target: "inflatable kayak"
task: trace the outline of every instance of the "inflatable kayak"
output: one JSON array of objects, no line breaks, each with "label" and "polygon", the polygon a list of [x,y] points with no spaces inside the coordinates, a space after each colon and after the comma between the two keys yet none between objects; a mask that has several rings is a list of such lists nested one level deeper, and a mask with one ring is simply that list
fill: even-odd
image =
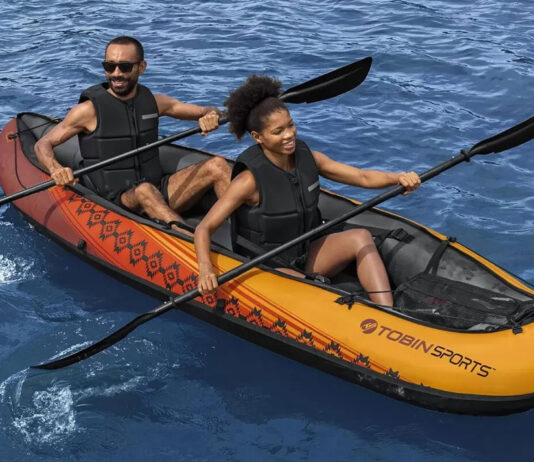
[{"label": "inflatable kayak", "polygon": [[[263,263],[221,286],[216,296],[198,297],[180,308],[195,316],[269,349],[386,395],[418,405],[444,411],[473,414],[506,414],[534,407],[534,333],[534,289],[457,241],[389,211],[372,208],[349,219],[342,227],[366,227],[373,235],[390,277],[395,302],[392,308],[373,304],[348,270],[331,280],[303,279],[284,274]],[[192,239],[161,224],[132,213],[104,200],[82,184],[69,188],[53,187],[12,202],[34,227],[91,264],[163,300],[174,294],[183,294],[196,286],[197,265]],[[49,179],[36,160],[33,148],[35,142],[56,123],[55,119],[32,113],[22,113],[10,121],[3,130],[0,142],[0,182],[6,196]],[[225,223],[213,237],[212,260],[219,273],[227,272],[247,260],[232,250],[230,223]],[[195,149],[171,144],[160,147],[160,158],[164,172],[172,172],[214,155]],[[322,189],[320,201],[323,220],[332,220],[357,207],[359,202]],[[81,160],[77,140],[73,138],[54,150],[60,162],[78,169]],[[214,195],[209,193],[183,217],[194,227],[213,203]]]}]

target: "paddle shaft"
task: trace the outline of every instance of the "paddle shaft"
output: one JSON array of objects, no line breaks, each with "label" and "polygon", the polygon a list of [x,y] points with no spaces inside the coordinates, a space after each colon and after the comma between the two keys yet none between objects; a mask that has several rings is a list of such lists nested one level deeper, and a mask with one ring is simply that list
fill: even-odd
[{"label": "paddle shaft", "polygon": [[[161,139],[157,141],[110,158],[99,162],[93,165],[79,169],[73,172],[74,179],[117,162],[130,158],[148,150],[153,149],[172,142],[201,132],[200,127],[196,127]],[[0,206],[4,204],[27,196],[47,189],[55,185],[55,180],[49,180],[44,182],[22,190],[4,197],[0,198]],[[219,120],[219,125],[225,124],[228,120],[224,118]]]},{"label": "paddle shaft", "polygon": [[[405,188],[401,185],[397,185],[372,199],[358,206],[354,209],[303,234],[293,240],[252,259],[224,273],[217,278],[219,286],[238,277],[247,271],[278,255],[288,249],[300,243],[311,239],[325,231],[343,222],[404,192]],[[152,315],[142,322],[143,323],[164,313],[174,307],[198,297],[200,293],[198,288],[183,294],[174,298],[150,312]],[[469,161],[469,156],[463,152],[462,153],[420,175],[422,183],[432,178],[464,161]]]},{"label": "paddle shaft", "polygon": [[[354,88],[363,82],[368,74],[372,63],[372,57],[366,57],[308,81],[304,83],[290,88],[280,95],[281,100],[288,103],[310,103],[328,99],[337,96]],[[200,126],[170,136],[146,145],[118,155],[73,172],[74,179],[112,164],[129,158],[146,151],[201,132]],[[56,184],[54,180],[49,180],[22,190],[7,196],[0,198],[0,206],[4,204],[50,188]],[[224,117],[219,120],[219,126],[227,123],[228,119]]]},{"label": "paddle shaft", "polygon": [[[470,160],[472,156],[500,152],[522,144],[534,138],[534,117],[533,117],[473,146],[468,150],[463,150],[456,156],[423,173],[420,177],[422,183],[436,176],[462,162]],[[103,339],[80,351],[59,359],[32,367],[43,369],[57,369],[77,362],[87,358],[111,346],[126,336],[137,327],[167,311],[200,295],[199,289],[194,289],[163,304],[153,310],[139,316]],[[397,185],[354,209],[296,238],[225,273],[218,277],[219,284],[223,284],[228,281],[237,277],[263,262],[274,257],[285,250],[306,240],[310,240],[324,231],[400,194],[405,190],[403,186]]]},{"label": "paddle shaft", "polygon": [[[197,288],[175,297],[152,310],[137,317],[118,330],[87,348],[77,353],[43,364],[31,367],[45,369],[56,369],[70,365],[90,357],[111,346],[127,336],[131,332],[141,325],[165,313],[171,309],[176,308],[200,295],[199,289]],[[405,188],[401,185],[397,185],[372,199],[358,206],[354,209],[309,231],[295,239],[265,253],[228,271],[217,278],[220,285],[236,278],[267,260],[271,259],[286,250],[306,240],[310,240],[321,233],[359,214],[404,192]],[[468,161],[471,155],[463,150],[460,154],[441,164],[427,171],[420,176],[422,182],[426,181],[464,161]]]},{"label": "paddle shaft", "polygon": [[[223,284],[238,277],[247,271],[276,256],[288,249],[300,243],[311,239],[325,231],[343,222],[404,192],[405,188],[401,185],[397,185],[372,199],[358,206],[354,209],[317,227],[282,245],[250,260],[228,271],[217,278],[219,285]],[[469,161],[471,156],[463,150],[460,154],[423,173],[420,177],[422,183],[432,178],[462,162]],[[198,288],[197,288],[174,298],[150,312],[153,314],[148,320],[165,312],[200,295]]]}]

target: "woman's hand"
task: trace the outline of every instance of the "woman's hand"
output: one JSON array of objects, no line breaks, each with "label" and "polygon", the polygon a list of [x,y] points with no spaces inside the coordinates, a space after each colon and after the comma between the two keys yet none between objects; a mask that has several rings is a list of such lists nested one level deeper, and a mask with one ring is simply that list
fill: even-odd
[{"label": "woman's hand", "polygon": [[405,188],[403,195],[407,195],[416,189],[421,185],[421,180],[417,173],[413,172],[401,172],[399,175],[398,185],[399,184]]},{"label": "woman's hand", "polygon": [[199,292],[203,295],[215,293],[218,287],[217,276],[215,272],[211,263],[199,263],[199,273],[198,286]]}]

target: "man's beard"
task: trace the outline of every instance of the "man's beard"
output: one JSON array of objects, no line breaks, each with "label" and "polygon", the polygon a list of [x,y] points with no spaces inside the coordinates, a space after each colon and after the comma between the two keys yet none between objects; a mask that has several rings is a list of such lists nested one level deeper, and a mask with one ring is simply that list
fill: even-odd
[{"label": "man's beard", "polygon": [[[117,77],[111,78],[110,76],[107,80],[111,89],[112,89],[114,93],[120,96],[124,96],[129,94],[135,87],[137,83],[138,78],[129,78]],[[123,87],[119,87],[117,88],[114,84],[114,82],[126,82],[126,85]]]}]

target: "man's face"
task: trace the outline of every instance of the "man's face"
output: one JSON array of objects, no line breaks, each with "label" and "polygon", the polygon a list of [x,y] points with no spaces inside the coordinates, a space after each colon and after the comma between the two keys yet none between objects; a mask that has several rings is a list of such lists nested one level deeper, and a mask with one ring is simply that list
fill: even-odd
[{"label": "man's face", "polygon": [[106,71],[106,78],[109,84],[111,91],[118,97],[124,99],[132,97],[139,77],[144,71],[146,67],[146,61],[140,61],[135,47],[133,44],[124,45],[112,44],[106,49],[105,62],[113,64],[128,63],[132,66],[127,65],[122,67],[131,67],[131,70],[127,71],[121,70],[119,66],[114,66],[113,71]]}]

